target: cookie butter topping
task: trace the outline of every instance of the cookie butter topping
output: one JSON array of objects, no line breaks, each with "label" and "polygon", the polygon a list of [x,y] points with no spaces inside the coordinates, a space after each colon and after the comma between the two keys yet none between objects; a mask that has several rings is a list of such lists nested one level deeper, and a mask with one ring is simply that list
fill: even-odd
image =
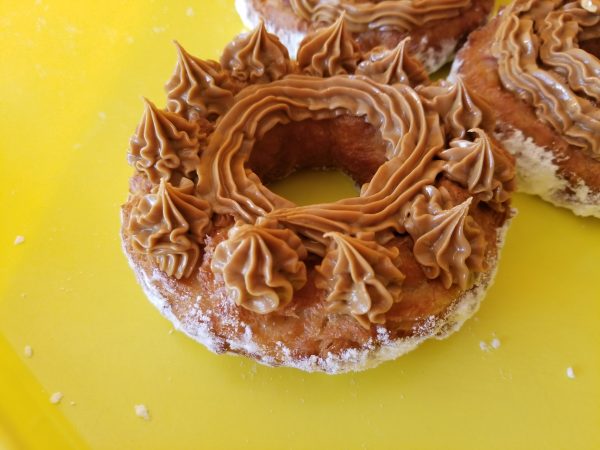
[{"label": "cookie butter topping", "polygon": [[450,206],[447,192],[438,189],[433,186],[426,186],[422,195],[418,195],[407,210],[406,229],[414,240],[414,250],[416,259],[424,268],[425,274],[432,279],[440,277],[445,287],[449,288],[455,283],[464,290],[469,284],[469,278],[472,273],[483,270],[483,254],[485,243],[482,231],[475,221],[468,214],[472,199],[470,198],[455,206]]},{"label": "cookie butter topping", "polygon": [[196,265],[200,252],[199,246],[210,226],[209,212],[210,208],[206,201],[194,195],[194,183],[188,179],[183,179],[179,187],[175,187],[162,178],[156,191],[141,197],[131,214],[128,227],[133,236],[132,242],[134,249],[140,252],[150,254],[165,273],[178,279],[189,276]]},{"label": "cookie butter topping", "polygon": [[314,34],[306,37],[298,50],[297,61],[303,73],[310,75],[321,77],[329,77],[335,75],[351,73],[355,71],[360,55],[356,44],[346,29],[346,24],[343,16],[341,16],[333,25],[324,28],[318,31]]},{"label": "cookie butter topping", "polygon": [[395,0],[373,1],[327,0],[290,0],[290,5],[296,14],[309,22],[329,24],[333,22],[345,12],[349,30],[354,33],[376,28],[390,28],[402,30],[411,30],[417,27],[422,26],[432,21],[456,17],[460,14],[462,9],[471,6],[471,0]]},{"label": "cookie butter topping", "polygon": [[157,183],[163,178],[169,181],[175,171],[188,178],[195,170],[199,162],[198,150],[199,144],[198,135],[200,130],[197,124],[189,122],[177,114],[160,110],[150,101],[146,100],[144,114],[142,120],[130,142],[129,162],[138,170],[144,172],[152,182]]},{"label": "cookie butter topping", "polygon": [[487,109],[486,103],[481,100],[476,101],[474,96],[468,90],[460,77],[456,77],[455,83],[450,83],[446,81],[442,81],[436,84],[425,86],[419,86],[418,91],[426,105],[431,109],[437,111],[443,120],[446,133],[453,137],[463,138],[470,129],[478,127],[482,124],[483,116],[482,108]]},{"label": "cookie butter topping", "polygon": [[332,239],[332,248],[325,257],[321,265],[316,269],[319,275],[316,282],[316,286],[329,292],[327,299],[330,312],[352,314],[367,329],[371,323],[385,323],[385,314],[395,302],[399,301],[401,296],[401,286],[405,277],[398,268],[399,261],[397,248],[389,248],[384,247],[373,240],[357,238],[335,232],[324,235]]},{"label": "cookie butter topping", "polygon": [[498,59],[498,72],[504,88],[514,93],[533,107],[539,119],[552,127],[568,143],[585,151],[593,157],[600,159],[600,110],[597,105],[600,100],[600,59],[580,48],[579,44],[582,40],[599,38],[600,32],[600,13],[592,11],[598,5],[595,1],[568,2],[557,0],[536,1],[530,0],[518,0],[502,13],[491,53]]},{"label": "cookie butter topping", "polygon": [[292,299],[294,291],[304,286],[306,282],[306,268],[302,260],[306,258],[307,253],[302,242],[291,230],[278,228],[272,224],[264,226],[241,223],[231,228],[228,234],[228,238],[217,246],[211,264],[212,270],[216,273],[221,273],[227,286],[233,291],[236,303],[258,313],[269,313],[289,303]]},{"label": "cookie butter topping", "polygon": [[493,200],[500,203],[506,201],[508,194],[504,184],[511,181],[509,166],[498,153],[494,151],[494,146],[483,130],[479,129],[474,129],[469,131],[477,135],[474,141],[459,139],[451,140],[450,147],[440,153],[440,158],[445,161],[444,170],[448,178],[467,188],[470,193],[479,194],[479,198],[488,201]]},{"label": "cookie butter topping", "polygon": [[213,61],[207,61],[199,59],[191,55],[176,42],[179,58],[174,74],[166,86],[168,99],[168,109],[177,113],[203,117],[222,114],[233,104],[233,94],[229,85],[229,77],[227,73],[223,72],[219,64]]},{"label": "cookie butter topping", "polygon": [[[223,66],[199,60],[180,50],[178,69],[169,96],[179,114],[189,116],[192,122],[203,120],[207,111],[218,111],[218,116],[207,118],[214,123],[196,166],[197,181],[194,187],[187,178],[179,187],[146,176],[156,186],[150,194],[141,195],[129,223],[134,249],[159,259],[162,269],[178,277],[191,275],[212,220],[228,217],[236,221],[212,254],[211,267],[237,304],[260,315],[276,311],[293,301],[294,292],[303,287],[313,272],[316,288],[324,290],[330,313],[351,314],[365,327],[386,321],[386,314],[402,297],[403,279],[397,250],[392,243],[394,234],[412,237],[415,257],[429,278],[440,278],[445,287],[469,288],[477,272],[482,271],[486,243],[482,232],[469,211],[481,202],[504,203],[513,175],[512,165],[498,161],[499,149],[476,127],[481,120],[481,112],[462,87],[444,85],[437,90],[448,98],[438,102],[433,95],[421,95],[404,82],[420,70],[412,70],[403,44],[382,56],[360,55],[348,38],[342,20],[306,39],[299,50],[299,62],[281,61],[280,45],[261,27],[229,46],[222,60]],[[356,197],[325,204],[298,206],[270,191],[246,164],[257,141],[278,125],[307,120],[332,119],[341,115],[359,116],[379,130],[387,158]],[[443,177],[463,187],[467,200],[454,205],[447,191],[435,187]],[[205,72],[203,88],[193,88],[190,79],[196,77]],[[174,85],[186,87],[173,94]]]},{"label": "cookie butter topping", "polygon": [[233,78],[243,82],[256,83],[273,81],[281,78],[291,70],[291,64],[287,50],[277,37],[267,32],[262,21],[259,26],[253,31],[237,38],[226,47],[221,58],[221,66],[230,71]]},{"label": "cookie butter topping", "polygon": [[355,74],[365,75],[378,82],[384,84],[389,84],[402,83],[414,86],[427,83],[429,79],[425,70],[421,64],[409,54],[406,48],[410,38],[406,38],[399,43],[395,49],[390,50],[379,48],[371,52],[366,60],[360,63]]}]

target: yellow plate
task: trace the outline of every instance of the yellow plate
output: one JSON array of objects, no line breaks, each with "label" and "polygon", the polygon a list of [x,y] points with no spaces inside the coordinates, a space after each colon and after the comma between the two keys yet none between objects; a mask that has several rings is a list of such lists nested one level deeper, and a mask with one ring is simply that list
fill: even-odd
[{"label": "yellow plate", "polygon": [[[517,195],[514,203],[521,210],[511,229],[497,281],[476,317],[447,341],[430,342],[401,359],[363,373],[332,377],[263,367],[245,359],[213,355],[172,328],[145,299],[122,255],[119,240],[119,205],[124,201],[130,172],[125,160],[126,145],[142,113],[142,95],[164,105],[163,87],[177,60],[171,39],[178,39],[194,54],[215,59],[231,37],[242,29],[231,1],[115,1],[3,0],[0,5],[0,170],[0,448],[181,449],[279,448],[376,449],[600,449],[600,220],[578,218],[533,198]],[[146,422],[134,414],[135,404],[146,404],[152,419]],[[497,336],[501,348],[484,353],[479,342],[489,342]],[[59,405],[51,404],[48,397],[56,391],[65,395]],[[23,355],[26,344],[34,349],[31,359]],[[566,377],[567,367],[573,367],[576,379]],[[21,245],[12,244],[18,234],[26,239]]]}]

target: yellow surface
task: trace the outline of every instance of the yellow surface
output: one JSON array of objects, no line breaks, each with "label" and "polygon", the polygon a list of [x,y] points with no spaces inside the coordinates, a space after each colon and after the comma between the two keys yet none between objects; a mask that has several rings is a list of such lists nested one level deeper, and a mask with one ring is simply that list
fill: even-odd
[{"label": "yellow surface", "polygon": [[[175,331],[145,299],[121,253],[119,239],[119,205],[124,202],[130,170],[125,161],[126,143],[142,113],[142,94],[163,105],[163,87],[177,59],[170,40],[178,39],[194,54],[212,58],[241,27],[230,0],[185,2],[4,0],[0,4],[0,218],[0,448],[67,449],[321,448],[332,449],[600,449],[600,220],[582,219],[520,194],[514,201],[520,212],[511,229],[497,281],[476,317],[459,333],[442,342],[430,342],[403,358],[363,373],[334,377],[261,367],[246,359],[214,355]],[[134,404],[146,403],[153,418],[147,423],[134,415]],[[479,349],[480,340],[489,341],[497,335],[502,347],[489,353]],[[65,396],[60,405],[49,404],[49,395],[59,390]],[[23,356],[24,345],[31,345],[35,355],[29,360]],[[572,365],[577,379],[568,379],[564,371]],[[26,237],[22,245],[12,245],[17,234]],[[320,189],[312,183],[299,190],[304,198],[306,188]]]}]

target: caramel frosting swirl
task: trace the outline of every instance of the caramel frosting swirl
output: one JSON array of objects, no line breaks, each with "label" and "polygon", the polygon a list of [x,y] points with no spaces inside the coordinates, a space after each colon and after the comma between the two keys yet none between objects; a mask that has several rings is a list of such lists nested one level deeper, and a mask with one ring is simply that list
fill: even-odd
[{"label": "caramel frosting swirl", "polygon": [[229,75],[223,71],[219,63],[207,60],[202,60],[191,55],[176,42],[179,58],[175,71],[171,79],[166,85],[168,101],[167,105],[169,110],[181,114],[190,113],[191,117],[197,116],[204,117],[223,114],[233,103],[233,95],[229,80]]},{"label": "caramel frosting swirl", "polygon": [[502,13],[491,53],[497,58],[499,76],[504,88],[514,93],[533,107],[539,119],[553,128],[568,143],[583,150],[595,158],[600,158],[600,110],[597,105],[600,100],[600,59],[579,47],[579,39],[597,37],[600,25],[600,14],[592,11],[596,3],[584,0],[580,3],[557,0],[534,1],[530,0],[517,0]]},{"label": "caramel frosting swirl", "polygon": [[418,195],[407,210],[406,228],[414,241],[414,253],[417,260],[423,267],[427,278],[434,279],[440,277],[445,288],[449,288],[455,283],[462,289],[466,289],[472,280],[471,273],[483,270],[483,255],[485,244],[485,239],[481,230],[473,218],[468,215],[472,197],[458,205],[450,207],[447,192],[441,191],[433,186],[427,186],[422,194]]},{"label": "caramel frosting swirl", "polygon": [[277,37],[267,32],[262,20],[258,27],[251,32],[240,36],[233,41],[225,48],[221,60],[222,67],[230,71],[232,77],[242,82],[261,83],[280,79],[291,71],[291,64],[287,50]]},{"label": "caramel frosting swirl", "polygon": [[306,268],[302,260],[306,257],[307,253],[301,240],[291,230],[278,228],[269,223],[265,226],[242,224],[231,227],[228,233],[228,239],[222,242],[216,247],[211,264],[212,272],[222,274],[226,285],[233,293],[236,304],[260,314],[266,314],[286,305],[291,301],[294,291],[303,287],[306,282]]},{"label": "caramel frosting swirl", "polygon": [[462,79],[458,75],[454,84],[443,80],[437,84],[425,86],[419,86],[417,90],[423,99],[424,104],[429,108],[437,112],[444,121],[445,132],[456,138],[464,138],[468,130],[479,127],[482,123],[483,117],[487,111],[487,106],[482,99],[475,100],[475,96],[469,92]]},{"label": "caramel frosting swirl", "polygon": [[401,286],[405,277],[398,268],[399,262],[399,253],[397,248],[385,248],[373,240],[366,240],[335,232],[331,232],[324,235],[331,238],[333,248],[327,253],[321,265],[316,268],[319,275],[314,284],[319,288],[329,290],[327,298],[329,312],[353,315],[363,327],[368,329],[371,323],[385,323],[385,314],[401,297]]},{"label": "caramel frosting swirl", "polygon": [[440,158],[445,161],[444,171],[450,179],[467,188],[470,193],[479,194],[479,198],[485,201],[493,200],[499,204],[507,200],[508,194],[503,184],[512,180],[511,171],[498,150],[482,129],[473,129],[469,132],[477,135],[474,141],[455,139],[450,143],[450,147],[439,154]]},{"label": "caramel frosting swirl", "polygon": [[312,0],[290,0],[290,5],[297,15],[310,22],[330,24],[345,13],[350,32],[357,33],[378,28],[391,28],[406,31],[422,26],[432,21],[457,17],[462,9],[471,5],[471,0],[399,0],[367,1],[357,2],[345,0],[330,0],[326,1]]},{"label": "caramel frosting swirl", "polygon": [[[422,78],[422,72],[406,53],[406,40],[395,49],[372,54],[363,62],[341,19],[305,40],[298,51],[298,63],[293,62],[276,39],[265,31],[263,25],[229,45],[220,63],[197,59],[180,48],[176,73],[168,85],[170,113],[164,113],[149,105],[139,130],[134,165],[138,171],[147,172],[153,190],[139,199],[128,224],[134,250],[150,255],[167,274],[180,278],[190,276],[198,262],[205,236],[217,218],[236,221],[212,254],[211,270],[220,277],[239,306],[263,315],[284,308],[307,282],[307,260],[314,266],[317,288],[328,289],[326,301],[331,313],[350,314],[367,329],[372,323],[385,323],[387,313],[402,296],[403,275],[397,250],[388,243],[395,234],[412,236],[415,258],[428,278],[440,278],[446,288],[456,284],[464,290],[475,273],[484,269],[485,236],[469,212],[471,201],[505,204],[514,171],[479,128],[483,113],[462,83],[420,87],[418,91],[405,84]],[[385,161],[361,188],[359,196],[331,203],[298,206],[269,190],[247,164],[255,144],[277,126],[295,122],[333,119],[345,115],[359,117],[379,131]],[[197,162],[187,150],[194,147],[194,126],[208,119],[212,124]],[[447,191],[433,187],[443,179],[469,198],[456,206]],[[414,1],[411,5],[437,10],[429,1]],[[437,2],[440,15],[452,1]],[[193,166],[197,176],[197,184],[187,179]],[[182,180],[178,186],[173,180],[174,170]],[[189,117],[178,122],[173,115]]]},{"label": "caramel frosting swirl", "polygon": [[329,77],[335,75],[354,73],[360,55],[356,44],[346,29],[346,26],[343,15],[338,20],[330,26],[322,29],[313,34],[306,37],[298,50],[297,61],[303,73],[314,76],[323,77]]},{"label": "caramel frosting swirl", "polygon": [[179,279],[190,276],[198,261],[200,253],[199,245],[203,240],[211,225],[210,219],[206,212],[210,206],[203,200],[194,195],[194,183],[188,179],[183,179],[179,187],[175,187],[162,178],[158,188],[155,192],[142,196],[131,214],[128,229],[133,236],[132,243],[134,250],[150,255],[157,263],[160,269],[170,276]]},{"label": "caramel frosting swirl", "polygon": [[128,156],[129,162],[139,171],[144,172],[151,182],[158,183],[162,177],[167,181],[171,180],[172,174],[176,172],[185,177],[190,177],[194,173],[199,162],[199,128],[197,124],[189,122],[177,114],[159,110],[151,101],[145,100],[145,110],[141,122],[138,126],[136,133],[130,141],[130,152]]},{"label": "caramel frosting swirl", "polygon": [[424,67],[413,57],[407,52],[406,47],[410,39],[407,37],[399,43],[395,49],[391,50],[380,48],[375,49],[369,54],[368,58],[360,63],[356,71],[356,74],[368,76],[375,81],[384,84],[391,84],[402,83],[414,86],[428,83],[429,79]]}]

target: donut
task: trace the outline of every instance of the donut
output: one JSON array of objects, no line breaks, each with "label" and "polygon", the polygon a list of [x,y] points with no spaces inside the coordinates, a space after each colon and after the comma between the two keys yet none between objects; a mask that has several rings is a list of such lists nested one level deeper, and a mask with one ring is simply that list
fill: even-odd
[{"label": "donut", "polygon": [[518,189],[523,192],[536,195],[557,206],[567,208],[578,215],[600,217],[600,34],[600,2],[589,0],[567,2],[558,0],[546,1],[517,0],[505,9],[487,25],[470,36],[468,42],[458,54],[451,73],[463,79],[464,84],[494,105],[486,130],[491,133],[516,157]]},{"label": "donut", "polygon": [[433,73],[451,60],[456,51],[470,33],[486,21],[493,5],[493,0],[388,0],[384,1],[354,0],[335,0],[331,1],[309,0],[236,0],[236,8],[244,24],[250,29],[256,27],[261,20],[265,22],[268,30],[276,34],[287,47],[290,53],[294,57],[302,39],[309,33],[323,26],[331,25],[344,13],[348,28],[362,51],[367,51],[377,47],[393,48],[406,37],[411,37],[409,48],[425,66],[428,73]]},{"label": "donut", "polygon": [[[504,235],[511,218],[510,195],[513,189],[514,161],[481,127],[482,113],[463,84],[409,85],[423,75],[423,68],[404,51],[405,40],[395,49],[362,54],[341,20],[321,30],[299,48],[299,60],[290,59],[285,46],[261,24],[250,33],[239,36],[226,47],[219,62],[199,59],[178,46],[178,64],[167,86],[168,105],[164,110],[146,100],[143,117],[130,143],[128,159],[134,169],[128,201],[122,207],[122,244],[131,266],[149,299],[176,327],[214,352],[244,355],[266,365],[289,367],[332,374],[369,368],[407,352],[428,338],[442,338],[456,330],[477,308],[494,275]],[[357,196],[331,203],[299,206],[269,190],[269,183],[304,168],[336,168],[350,175],[361,188]]]}]

